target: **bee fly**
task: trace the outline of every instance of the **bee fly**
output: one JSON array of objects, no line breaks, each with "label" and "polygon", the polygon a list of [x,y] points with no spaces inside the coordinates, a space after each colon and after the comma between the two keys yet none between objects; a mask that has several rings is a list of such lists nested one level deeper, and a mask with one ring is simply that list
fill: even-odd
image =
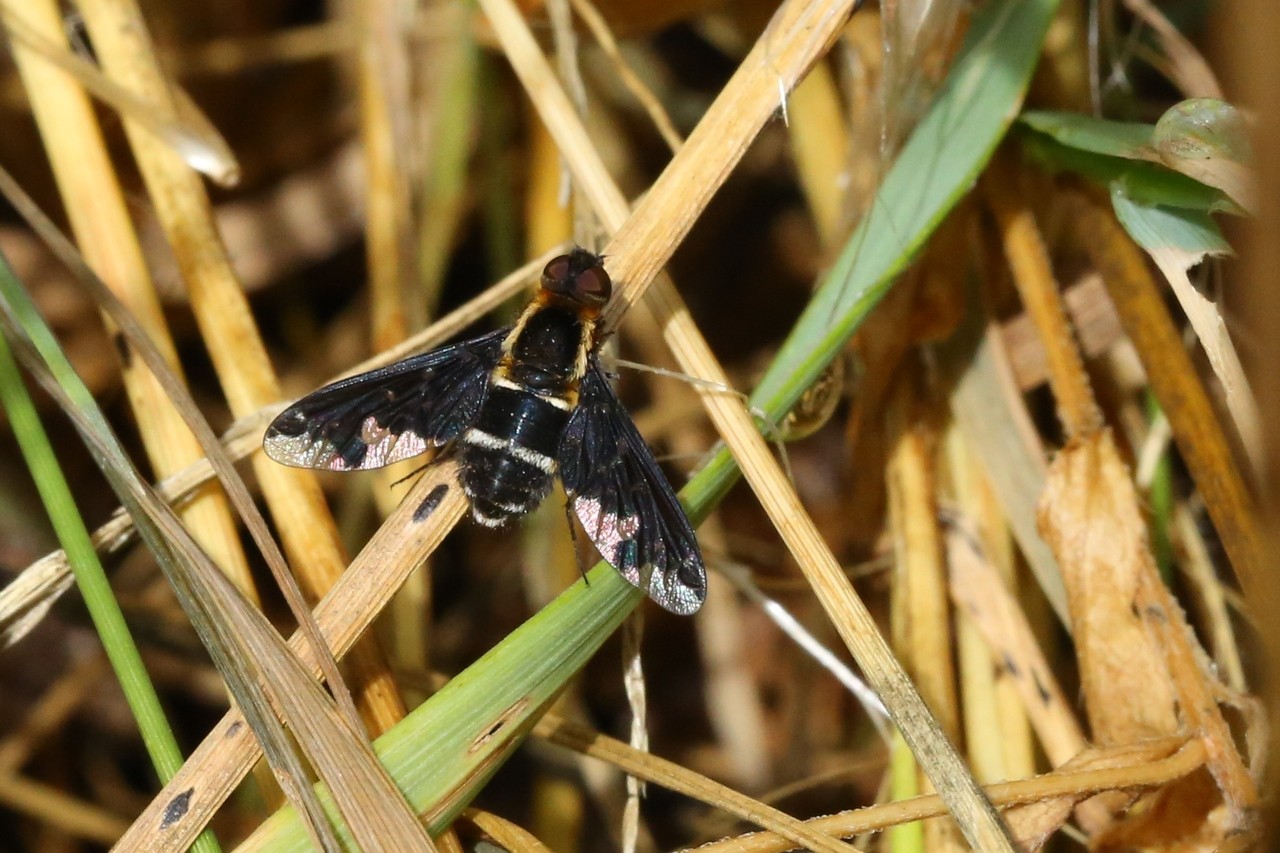
[{"label": "bee fly", "polygon": [[461,486],[469,499],[474,520],[496,528],[536,507],[548,495],[557,474],[585,531],[607,562],[664,608],[680,615],[696,612],[706,596],[705,569],[694,533],[673,491],[611,387],[597,355],[602,341],[595,327],[612,289],[600,257],[577,247],[545,265],[538,292],[513,326],[444,347],[318,389],[283,412],[267,429],[263,447],[269,457],[287,465],[341,471],[379,468],[441,446],[459,460]]}]

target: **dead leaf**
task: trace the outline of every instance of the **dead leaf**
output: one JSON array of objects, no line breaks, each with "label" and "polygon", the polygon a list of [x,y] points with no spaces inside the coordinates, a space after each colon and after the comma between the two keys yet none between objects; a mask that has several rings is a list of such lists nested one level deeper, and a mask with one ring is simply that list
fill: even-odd
[{"label": "dead leaf", "polygon": [[1158,576],[1133,483],[1107,429],[1072,442],[1052,463],[1039,513],[1040,531],[1057,556],[1067,590],[1084,698],[1094,742],[1107,746],[1175,733],[1178,729],[1174,692],[1163,654],[1136,603],[1145,577]]}]

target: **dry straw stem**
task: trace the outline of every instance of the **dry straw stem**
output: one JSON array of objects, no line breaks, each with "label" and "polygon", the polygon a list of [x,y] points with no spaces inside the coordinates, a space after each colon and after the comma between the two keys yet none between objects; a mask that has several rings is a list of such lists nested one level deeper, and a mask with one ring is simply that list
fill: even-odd
[{"label": "dry straw stem", "polygon": [[[1091,271],[1066,287],[1063,293],[1064,306],[1084,354],[1089,359],[1105,353],[1123,337],[1118,317],[1105,291],[1105,283],[1097,273]],[[1022,313],[1002,323],[1002,334],[1009,361],[1021,390],[1029,392],[1049,380],[1045,349],[1036,333],[1033,320],[1028,314]]]},{"label": "dry straw stem", "polygon": [[915,372],[910,365],[902,372],[889,406],[888,431],[892,444],[886,469],[888,510],[895,556],[893,574],[893,635],[895,648],[943,730],[954,740],[959,740],[960,723],[954,674],[951,623],[936,497],[936,438],[916,407]]},{"label": "dry straw stem", "polygon": [[842,111],[841,94],[834,73],[828,65],[820,63],[815,65],[795,89],[788,105],[790,138],[799,182],[807,200],[823,248],[828,251],[836,250],[845,224],[844,210],[845,190],[837,176],[846,176],[848,171],[849,134]]},{"label": "dry straw stem", "polygon": [[975,455],[984,460],[987,475],[1019,547],[1055,615],[1069,632],[1070,622],[1065,588],[1055,557],[1041,537],[1036,525],[1035,505],[1043,489],[1046,470],[1045,452],[1036,428],[1029,415],[1002,342],[999,325],[984,318],[979,311],[980,297],[970,299],[970,310],[961,331],[939,348],[939,364],[962,369],[950,398],[951,409]]},{"label": "dry straw stem", "polygon": [[1173,512],[1172,539],[1179,556],[1177,564],[1193,594],[1193,605],[1198,611],[1198,623],[1205,626],[1206,640],[1223,680],[1231,690],[1241,694],[1248,692],[1248,685],[1236,633],[1228,607],[1222,579],[1218,575],[1207,542],[1188,501],[1179,501]]},{"label": "dry straw stem", "polygon": [[993,657],[1013,679],[1045,753],[1055,767],[1064,765],[1087,745],[1084,733],[1038,643],[1025,614],[1010,593],[995,567],[983,552],[973,531],[960,519],[955,519],[947,535],[946,543],[951,595],[957,607],[964,611],[983,636]]},{"label": "dry straw stem", "polygon": [[[1165,738],[1134,745],[1092,750],[1080,758],[1082,769],[1066,768],[1031,778],[984,786],[991,801],[1005,807],[1061,801],[1068,807],[1077,800],[1105,791],[1155,788],[1185,777],[1203,766],[1205,751],[1201,741],[1181,738]],[[915,821],[945,815],[948,809],[939,795],[925,795],[902,801],[871,806],[805,821],[808,825],[834,837],[849,837]],[[793,849],[792,842],[770,833],[753,833],[697,847],[699,853],[780,853]]]},{"label": "dry straw stem", "polygon": [[408,329],[403,295],[413,292],[413,227],[408,158],[412,148],[408,125],[409,105],[409,63],[401,3],[391,0],[367,0],[345,8],[359,32],[359,88],[367,202],[365,229],[373,346],[378,351],[403,341]]},{"label": "dry straw stem", "polygon": [[1187,272],[1205,259],[1205,254],[1171,246],[1149,248],[1152,260],[1164,275],[1203,348],[1211,368],[1221,384],[1223,398],[1244,450],[1255,470],[1262,471],[1263,443],[1257,406],[1219,305],[1200,291],[1190,280]]},{"label": "dry straw stem", "polygon": [[1222,90],[1209,64],[1186,37],[1171,23],[1165,15],[1148,0],[1123,0],[1123,4],[1139,19],[1151,27],[1158,39],[1169,62],[1168,72],[1171,79],[1187,98],[1210,97],[1223,98]]},{"label": "dry straw stem", "polygon": [[[73,77],[14,40],[14,56],[24,80],[33,114],[40,130],[77,243],[88,263],[139,319],[174,371],[179,373],[178,360],[99,127],[87,95]],[[152,466],[159,477],[168,476],[203,456],[200,446],[156,380],[139,360],[126,357],[123,362],[123,375],[130,403]],[[199,543],[247,596],[257,599],[235,524],[225,499],[216,487],[208,487],[183,510],[182,515]],[[57,48],[67,49],[61,14],[55,0],[33,0],[23,5],[22,24]],[[18,14],[8,2],[3,9],[7,26]]]},{"label": "dry straw stem", "polygon": [[[620,284],[606,312],[604,328],[611,328],[651,282],[646,306],[660,320],[668,344],[684,372],[721,386],[729,382],[669,281],[656,276],[752,140],[779,107],[778,94],[788,92],[841,29],[853,6],[845,0],[785,2],[687,141],[632,214],[611,178],[520,14],[510,0],[481,0],[481,4],[514,68],[564,155],[579,185],[606,227],[616,233],[605,249],[613,276]],[[1012,849],[1005,828],[910,683],[848,579],[822,539],[740,401],[727,395],[699,392],[711,418],[770,517],[811,582],[823,606],[896,721],[973,846],[988,851]]]},{"label": "dry straw stem", "polygon": [[451,832],[443,835],[436,839],[437,849],[442,853],[465,853],[465,849],[457,838],[456,834]]},{"label": "dry straw stem", "polygon": [[590,30],[597,43],[612,62],[622,82],[638,101],[671,151],[676,152],[682,144],[683,140],[661,103],[643,81],[636,75],[620,52],[617,42],[606,20],[589,0],[571,0],[573,8]]},{"label": "dry straw stem", "polygon": [[526,251],[537,251],[548,245],[561,241],[573,232],[573,211],[561,201],[565,175],[561,155],[549,133],[536,117],[532,108],[527,106],[521,112],[526,118],[526,160],[528,173],[523,203]]},{"label": "dry straw stem", "polygon": [[[1086,749],[1087,743],[1084,733],[1041,649],[1026,615],[1010,592],[996,567],[983,552],[975,532],[967,528],[963,520],[953,520],[946,539],[950,592],[957,607],[965,612],[984,641],[994,664],[1000,668],[1003,676],[1012,681],[1044,751],[1053,767],[1065,767]],[[1078,817],[1086,831],[1093,833],[1110,822],[1110,813],[1102,803],[1087,801],[1078,806]]]},{"label": "dry straw stem", "polygon": [[1030,206],[1018,188],[1020,173],[1006,156],[996,156],[982,182],[984,196],[996,220],[1016,286],[1045,350],[1048,373],[1060,419],[1068,436],[1087,436],[1100,429],[1103,422],[1069,324],[1049,258]]},{"label": "dry straw stem", "polygon": [[32,779],[0,773],[0,803],[6,807],[39,820],[48,828],[64,832],[71,836],[85,839],[110,846],[121,836],[127,825],[126,821],[98,807],[71,797],[61,790]]},{"label": "dry straw stem", "polygon": [[[1018,691],[1015,674],[1002,664],[998,651],[984,639],[975,621],[957,604],[955,618],[957,654],[965,743],[970,764],[979,783],[1026,777],[1036,772],[1034,735],[1025,706]],[[1009,598],[1015,597],[1018,584],[1013,544],[1003,515],[986,482],[981,464],[970,452],[958,424],[953,419],[946,425],[944,474],[960,517],[973,519],[973,540],[979,543],[999,591]],[[945,538],[947,575],[953,562],[949,552],[956,532],[949,527],[955,520],[948,520]]]},{"label": "dry straw stem", "polygon": [[64,551],[58,550],[29,565],[0,591],[0,650],[7,648],[23,638],[47,616],[52,605],[73,586],[74,578]]},{"label": "dry straw stem", "polygon": [[[459,489],[455,487],[456,466],[449,461],[429,467],[423,478],[413,485],[402,503],[377,532],[315,609],[315,619],[325,640],[339,657],[353,646],[409,574],[426,559],[464,512],[467,504]],[[238,710],[233,709],[211,730],[180,771],[139,816],[121,842],[121,849],[174,849],[190,843],[260,756],[262,750]],[[427,519],[417,520],[413,517],[429,494],[442,484],[448,490]],[[307,666],[316,668],[311,649],[296,634],[289,642]],[[168,813],[177,798],[185,800],[186,811],[175,819]]]},{"label": "dry straw stem", "polygon": [[1264,542],[1256,508],[1208,396],[1168,314],[1142,252],[1130,240],[1104,203],[1074,191],[1064,199],[1066,220],[1075,223],[1077,239],[1102,274],[1128,337],[1133,341],[1156,396],[1172,427],[1174,438],[1255,615],[1280,613],[1272,571],[1264,557]]},{"label": "dry straw stem", "polygon": [[[957,605],[956,622],[956,643],[960,650],[961,704],[964,708],[965,742],[974,774],[981,783],[1031,776],[1036,770],[1036,742],[1025,703],[1021,700],[1015,674],[1006,669],[1001,657],[983,637],[976,622]],[[946,426],[947,479],[961,513],[974,518],[973,542],[978,544],[998,592],[1010,602],[1015,601],[1020,584],[1018,558],[1010,530],[982,464],[974,454],[954,418]],[[945,540],[947,572],[950,581],[952,538],[956,537],[955,520],[949,520]],[[955,583],[951,595],[955,599]]]},{"label": "dry straw stem", "polygon": [[769,827],[773,833],[787,839],[788,843],[805,849],[833,853],[848,853],[850,848],[836,839],[814,830],[812,826],[768,805],[677,764],[637,749],[621,741],[569,721],[549,712],[535,726],[533,733],[563,747],[606,762],[624,771],[630,776],[655,784],[717,807],[755,825]]},{"label": "dry straw stem", "polygon": [[521,827],[494,814],[474,808],[467,808],[461,815],[462,819],[472,824],[486,834],[503,849],[517,853],[551,853],[551,849],[545,845],[533,835]]},{"label": "dry straw stem", "polygon": [[[191,305],[233,414],[241,417],[279,400],[279,388],[245,298],[213,222],[211,205],[200,179],[176,153],[146,130],[126,118],[126,130],[149,193],[187,285]],[[261,456],[254,458],[255,471],[301,585],[314,599],[323,594],[341,574],[347,562],[316,479],[309,473],[280,466]],[[156,59],[140,12],[132,0],[82,0],[80,7],[102,63],[118,82],[148,102],[161,117],[176,115],[168,85]],[[356,684],[363,717],[374,732],[385,731],[403,716],[403,708],[382,657],[371,639],[363,642],[348,662]],[[333,686],[341,697],[347,692],[340,682]]]},{"label": "dry straw stem", "polygon": [[[908,362],[900,372],[887,414],[890,449],[886,470],[889,517],[895,552],[891,609],[893,646],[946,735],[957,742],[960,735],[960,719],[953,663],[952,634],[936,500],[936,441],[916,402],[916,365]],[[937,820],[923,824],[925,849],[941,851],[952,850],[958,845],[953,826]],[[915,790],[930,792],[928,780],[921,778]],[[919,776],[922,769],[909,762],[909,772]],[[902,764],[893,761],[891,772],[896,776]],[[897,789],[901,781],[895,778],[893,785]]]}]

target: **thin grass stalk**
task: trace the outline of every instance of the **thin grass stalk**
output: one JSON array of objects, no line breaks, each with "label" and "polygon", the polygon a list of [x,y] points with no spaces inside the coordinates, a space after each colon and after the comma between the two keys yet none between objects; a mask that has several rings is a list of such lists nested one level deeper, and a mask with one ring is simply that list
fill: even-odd
[{"label": "thin grass stalk", "polygon": [[[0,397],[22,451],[71,568],[92,621],[107,654],[161,783],[166,783],[178,772],[184,760],[152,684],[77,508],[7,343],[0,335]],[[196,844],[204,852],[219,849],[213,835],[206,832]],[[16,285],[8,265],[0,257],[0,274]]]},{"label": "thin grass stalk", "polygon": [[[1031,778],[989,785],[983,788],[993,802],[1002,807],[1050,802],[1057,798],[1078,799],[1110,790],[1154,789],[1186,777],[1200,769],[1205,759],[1205,749],[1200,741],[1172,738],[1098,752],[1115,761],[1111,766],[1101,769],[1055,771]],[[886,803],[812,819],[805,823],[832,836],[848,837],[948,814],[947,806],[939,795],[923,795],[901,802]],[[788,840],[768,833],[753,833],[699,846],[700,853],[782,853],[793,848]]]}]

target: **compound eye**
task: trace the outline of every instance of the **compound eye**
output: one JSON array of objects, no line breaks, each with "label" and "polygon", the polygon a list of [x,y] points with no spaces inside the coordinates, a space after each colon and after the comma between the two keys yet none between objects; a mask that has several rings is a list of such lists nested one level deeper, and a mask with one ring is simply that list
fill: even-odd
[{"label": "compound eye", "polygon": [[572,280],[570,257],[565,254],[554,258],[547,263],[542,274],[542,286],[552,292],[563,293],[567,291]]},{"label": "compound eye", "polygon": [[580,272],[575,276],[573,284],[573,296],[581,302],[591,305],[604,305],[611,296],[611,280],[606,271],[600,265],[595,265]]}]

